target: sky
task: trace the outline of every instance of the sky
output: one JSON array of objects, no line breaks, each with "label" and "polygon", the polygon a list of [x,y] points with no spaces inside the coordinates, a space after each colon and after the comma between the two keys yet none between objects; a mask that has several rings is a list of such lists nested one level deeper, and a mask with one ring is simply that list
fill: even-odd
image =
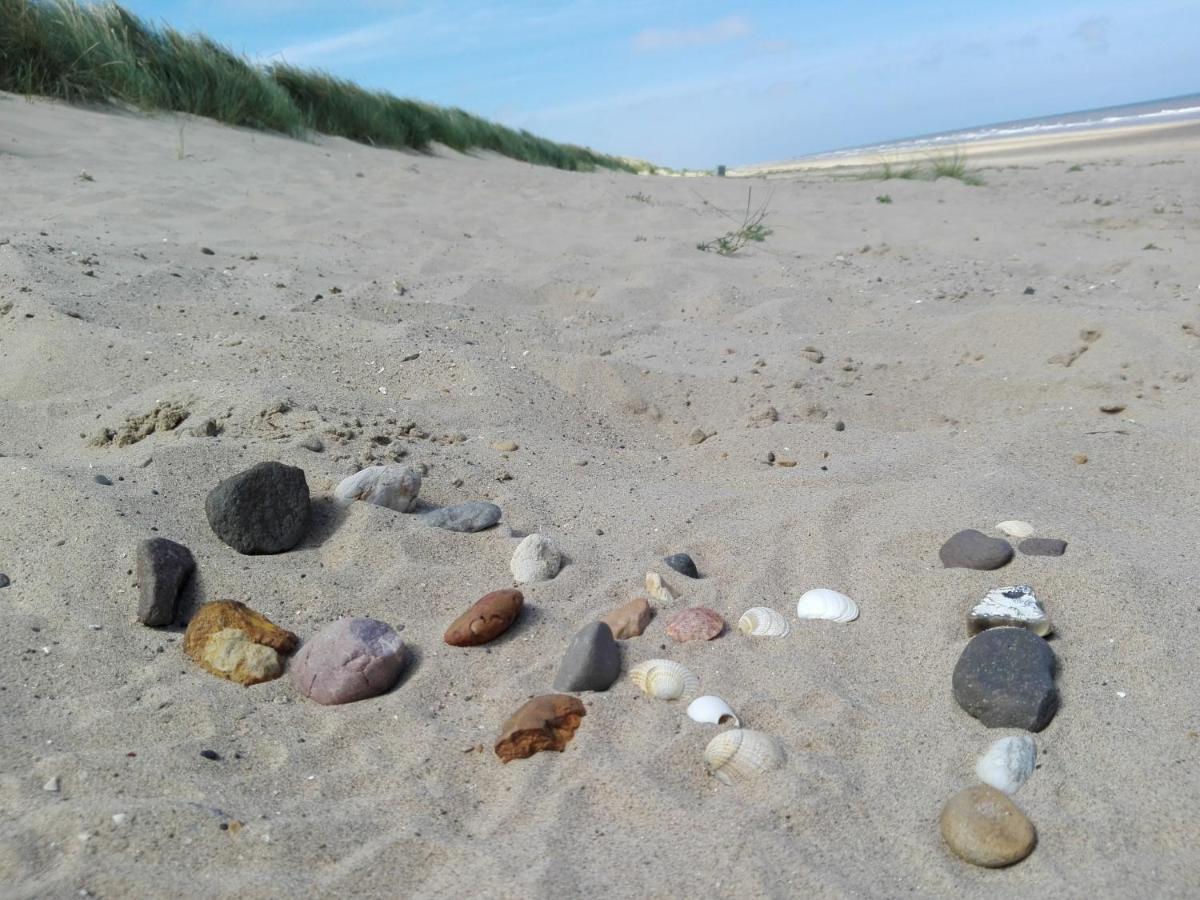
[{"label": "sky", "polygon": [[810,0],[735,3],[706,0],[560,0],[556,2],[459,0],[126,0],[121,5],[150,22],[201,32],[257,61],[277,60],[318,69],[402,96],[460,108],[549,138],[674,167],[707,168],[765,162],[945,130],[1200,92],[1200,3],[1158,0],[1083,3],[1017,0],[971,0],[961,3],[890,0]]}]

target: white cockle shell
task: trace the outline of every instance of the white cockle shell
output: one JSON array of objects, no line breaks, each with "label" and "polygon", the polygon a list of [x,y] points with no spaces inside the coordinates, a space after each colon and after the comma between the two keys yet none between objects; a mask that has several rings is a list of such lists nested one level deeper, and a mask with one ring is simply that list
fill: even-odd
[{"label": "white cockle shell", "polygon": [[652,659],[633,667],[629,673],[630,680],[649,696],[664,700],[674,700],[686,696],[693,696],[699,693],[700,685],[698,677],[680,663],[666,659]]},{"label": "white cockle shell", "polygon": [[763,607],[753,607],[744,612],[738,622],[737,628],[741,633],[751,636],[787,636],[790,632],[790,627],[784,615],[771,608]]},{"label": "white cockle shell", "polygon": [[784,764],[785,757],[782,747],[774,737],[759,731],[738,728],[722,732],[711,740],[704,751],[704,761],[711,774],[724,783],[730,785],[756,777],[779,768]]},{"label": "white cockle shell", "polygon": [[690,703],[686,711],[689,718],[697,722],[713,724],[724,724],[727,720],[731,720],[734,727],[740,727],[740,722],[734,712],[725,701],[718,697],[711,695],[706,695],[697,698]]},{"label": "white cockle shell", "polygon": [[1007,536],[1017,539],[1023,539],[1029,537],[1034,534],[1034,526],[1029,523],[1019,520],[1007,520],[996,525],[996,529]]},{"label": "white cockle shell", "polygon": [[856,619],[859,614],[858,607],[852,599],[845,595],[830,589],[821,588],[808,591],[799,598],[797,609],[797,616],[802,619],[823,619],[846,624]]},{"label": "white cockle shell", "polygon": [[1007,794],[1014,794],[1034,771],[1036,760],[1036,744],[1030,734],[1003,738],[992,743],[976,764],[976,773],[981,781]]},{"label": "white cockle shell", "polygon": [[416,502],[421,485],[421,477],[418,471],[408,466],[391,465],[387,466],[380,465],[365,468],[341,481],[334,490],[335,499],[343,503],[350,503],[357,500],[407,513]]}]

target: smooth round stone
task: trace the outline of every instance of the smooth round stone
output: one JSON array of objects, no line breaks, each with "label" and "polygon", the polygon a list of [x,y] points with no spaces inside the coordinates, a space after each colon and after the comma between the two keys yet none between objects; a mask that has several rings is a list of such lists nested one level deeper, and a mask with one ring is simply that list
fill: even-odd
[{"label": "smooth round stone", "polygon": [[955,667],[952,678],[954,697],[962,709],[988,727],[1018,728],[1038,732],[1051,721],[1058,707],[1058,693],[1054,683],[1055,656],[1046,641],[1024,628],[1016,627],[999,627],[985,630],[973,638],[964,649]]},{"label": "smooth round stone", "polygon": [[416,517],[425,524],[456,532],[473,533],[492,527],[500,520],[502,513],[500,507],[491,503],[480,501],[470,501],[462,504],[431,510],[420,514]]},{"label": "smooth round stone", "polygon": [[303,469],[276,462],[263,462],[222,481],[208,493],[205,504],[208,521],[215,534],[225,543],[242,554],[268,554],[286,551],[300,542],[308,529],[310,517],[310,496]]},{"label": "smooth round stone", "polygon": [[143,624],[154,627],[169,625],[175,620],[180,589],[195,568],[195,560],[187,547],[165,538],[157,537],[141,541],[136,549],[136,576],[139,587],[139,601],[137,617]]},{"label": "smooth round stone", "polygon": [[10,577],[3,573],[0,573],[0,588],[8,587],[11,583]]},{"label": "smooth round stone", "polygon": [[664,558],[664,563],[675,571],[690,578],[697,579],[701,577],[692,558],[686,553],[677,553]]},{"label": "smooth round stone", "polygon": [[553,689],[560,692],[605,691],[616,681],[620,674],[621,664],[621,653],[609,625],[603,622],[595,622],[586,626],[575,635],[568,646],[553,683]]},{"label": "smooth round stone", "polygon": [[510,570],[518,584],[549,580],[555,577],[561,568],[562,560],[561,552],[549,539],[535,532],[523,539],[517,547],[510,562]]},{"label": "smooth round stone", "polygon": [[365,468],[341,481],[334,491],[335,498],[342,503],[361,501],[402,512],[408,512],[416,502],[422,484],[420,473],[411,467],[396,465],[379,465]]},{"label": "smooth round stone", "polygon": [[290,665],[291,680],[303,695],[321,704],[332,705],[354,702],[376,696],[390,690],[396,683],[405,666],[405,655],[402,641],[396,631],[386,623],[370,618],[343,618],[328,625],[302,646]]},{"label": "smooth round stone", "polygon": [[1068,542],[1059,539],[1045,538],[1028,538],[1017,545],[1020,552],[1026,555],[1058,557],[1064,555]]},{"label": "smooth round stone", "polygon": [[1031,853],[1036,844],[1036,832],[1032,823],[1004,793],[988,785],[977,785],[959,792],[946,803],[939,820],[940,831],[946,843],[960,857],[971,864],[992,868],[1000,868],[1021,861]]},{"label": "smooth round stone", "polygon": [[455,620],[447,629],[443,639],[449,645],[462,647],[477,646],[487,643],[506,632],[522,611],[524,596],[519,590],[503,589],[487,593]]},{"label": "smooth round stone", "polygon": [[681,611],[672,617],[666,628],[667,635],[678,642],[701,640],[707,641],[718,637],[726,627],[725,619],[718,613],[705,607],[692,607]]},{"label": "smooth round stone", "polygon": [[968,529],[959,532],[950,538],[940,549],[939,556],[945,568],[961,567],[982,570],[993,570],[1006,565],[1013,557],[1014,553],[1010,544],[1002,539],[990,537],[976,530]]}]

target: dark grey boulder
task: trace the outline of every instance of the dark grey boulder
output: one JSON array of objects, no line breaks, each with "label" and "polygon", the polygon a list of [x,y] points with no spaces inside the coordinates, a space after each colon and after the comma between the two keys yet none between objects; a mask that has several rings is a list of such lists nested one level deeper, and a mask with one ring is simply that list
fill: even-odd
[{"label": "dark grey boulder", "polygon": [[690,578],[697,579],[701,577],[693,559],[686,553],[677,553],[664,558],[664,563],[676,572]]},{"label": "dark grey boulder", "polygon": [[292,548],[302,540],[308,530],[310,515],[310,496],[303,469],[276,462],[263,462],[222,481],[209,492],[206,501],[206,511],[209,523],[215,533],[222,541],[243,554],[269,554],[282,552]]},{"label": "dark grey boulder", "polygon": [[1045,538],[1027,538],[1018,545],[1020,552],[1026,555],[1058,557],[1064,555],[1068,542],[1059,539]]},{"label": "dark grey boulder", "polygon": [[425,524],[457,532],[477,532],[494,526],[501,519],[502,511],[497,505],[482,501],[471,501],[457,505],[436,509],[418,514],[417,518]]},{"label": "dark grey boulder", "polygon": [[968,529],[959,532],[946,541],[939,551],[939,557],[946,568],[961,567],[982,570],[990,570],[997,569],[1007,564],[1013,558],[1014,552],[1010,544],[1002,539],[992,538],[976,530]]},{"label": "dark grey boulder", "polygon": [[1046,641],[1022,627],[998,627],[981,632],[968,643],[955,666],[952,679],[954,698],[964,710],[990,728],[1019,728],[1039,732],[1050,722],[1058,708],[1058,693],[1054,683],[1056,663],[1055,655]]},{"label": "dark grey boulder", "polygon": [[593,691],[606,691],[620,675],[621,661],[620,651],[609,625],[603,622],[595,622],[586,626],[575,635],[568,646],[553,683],[554,690],[562,692]]},{"label": "dark grey boulder", "polygon": [[302,645],[290,664],[290,673],[293,683],[304,696],[326,705],[342,704],[374,697],[391,689],[399,679],[406,662],[403,644],[397,632],[386,623],[370,618],[344,618],[332,623]]},{"label": "dark grey boulder", "polygon": [[157,537],[141,541],[136,550],[136,576],[139,588],[138,620],[148,626],[156,627],[170,625],[177,618],[179,593],[183,585],[195,569],[195,560],[187,547],[165,538]]}]

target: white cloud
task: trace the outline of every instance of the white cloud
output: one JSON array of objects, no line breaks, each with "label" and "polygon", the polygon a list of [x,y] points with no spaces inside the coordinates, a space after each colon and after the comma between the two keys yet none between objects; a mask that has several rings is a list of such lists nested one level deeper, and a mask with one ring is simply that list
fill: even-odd
[{"label": "white cloud", "polygon": [[730,16],[706,25],[688,28],[669,29],[665,28],[647,28],[635,35],[632,40],[632,45],[635,50],[642,52],[651,52],[712,45],[731,42],[748,36],[753,32],[753,28],[745,18],[740,16]]}]

